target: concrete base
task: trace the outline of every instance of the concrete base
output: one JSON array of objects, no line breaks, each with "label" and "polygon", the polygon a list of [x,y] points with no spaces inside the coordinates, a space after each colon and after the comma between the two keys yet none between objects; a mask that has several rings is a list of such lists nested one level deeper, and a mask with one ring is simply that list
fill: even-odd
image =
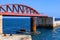
[{"label": "concrete base", "polygon": [[5,37],[3,34],[0,34],[0,40],[32,40],[31,35],[22,35],[18,34],[20,35],[16,34],[12,34],[12,35],[11,37],[8,33]]}]

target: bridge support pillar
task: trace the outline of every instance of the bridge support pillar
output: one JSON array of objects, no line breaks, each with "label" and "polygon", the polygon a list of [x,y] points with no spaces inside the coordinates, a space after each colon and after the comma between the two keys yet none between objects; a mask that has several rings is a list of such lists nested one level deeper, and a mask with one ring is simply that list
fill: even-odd
[{"label": "bridge support pillar", "polygon": [[36,17],[31,17],[31,32],[34,32],[35,34],[36,30]]}]

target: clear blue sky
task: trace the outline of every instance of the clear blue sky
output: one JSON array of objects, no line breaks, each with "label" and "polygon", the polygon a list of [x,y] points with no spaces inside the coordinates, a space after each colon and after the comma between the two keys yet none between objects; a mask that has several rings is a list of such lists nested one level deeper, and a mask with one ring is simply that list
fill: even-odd
[{"label": "clear blue sky", "polygon": [[31,7],[38,11],[40,13],[44,13],[49,16],[52,16],[60,18],[60,0],[0,0],[0,5],[5,4],[23,4]]}]

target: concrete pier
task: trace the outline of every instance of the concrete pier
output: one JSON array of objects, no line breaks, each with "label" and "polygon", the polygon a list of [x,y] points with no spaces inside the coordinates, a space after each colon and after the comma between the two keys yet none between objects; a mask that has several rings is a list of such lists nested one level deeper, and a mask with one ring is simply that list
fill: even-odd
[{"label": "concrete pier", "polygon": [[55,27],[53,28],[60,27],[60,21],[54,21],[53,26]]},{"label": "concrete pier", "polygon": [[2,15],[0,15],[0,35],[2,32]]},{"label": "concrete pier", "polygon": [[31,32],[34,32],[35,34],[36,30],[36,17],[31,17]]}]

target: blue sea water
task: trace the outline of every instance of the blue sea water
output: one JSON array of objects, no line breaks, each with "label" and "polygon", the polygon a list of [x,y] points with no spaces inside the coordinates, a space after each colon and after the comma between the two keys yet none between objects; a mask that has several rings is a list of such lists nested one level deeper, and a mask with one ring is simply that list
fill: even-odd
[{"label": "blue sea water", "polygon": [[60,19],[60,18],[55,18],[55,21],[59,21]]},{"label": "blue sea water", "polygon": [[12,34],[16,34],[16,32],[20,29],[26,29],[26,31],[30,31],[30,19],[28,18],[3,18],[3,33],[9,34],[12,33]]},{"label": "blue sea water", "polygon": [[[26,31],[30,31],[30,18],[3,18],[3,33],[9,33],[7,34],[13,33],[11,34],[16,34],[16,30],[17,31],[22,28],[26,29]],[[42,32],[38,34],[31,34],[32,38],[32,40],[60,40],[60,27],[54,29],[42,28],[37,28],[37,31]],[[57,20],[59,20],[58,18]]]}]

